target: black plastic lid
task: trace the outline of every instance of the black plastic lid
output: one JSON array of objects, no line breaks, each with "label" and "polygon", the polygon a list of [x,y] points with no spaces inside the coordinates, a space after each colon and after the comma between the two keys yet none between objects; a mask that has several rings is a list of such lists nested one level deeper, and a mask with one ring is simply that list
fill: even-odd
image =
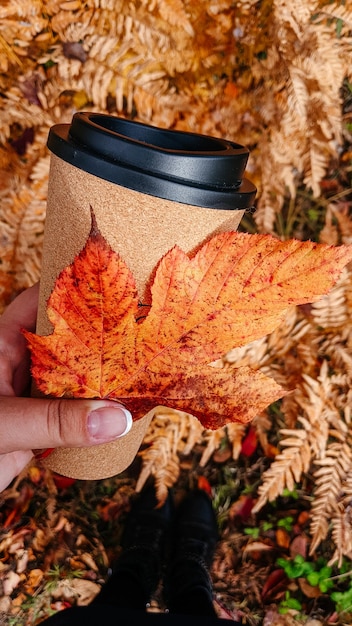
[{"label": "black plastic lid", "polygon": [[252,206],[256,192],[255,186],[243,176],[249,154],[248,149],[236,143],[204,135],[162,129],[117,117],[103,114],[79,112],[74,115],[71,124],[54,125],[50,130],[47,145],[54,154],[74,166],[98,177],[125,187],[147,194],[181,203],[217,209],[243,209]]}]

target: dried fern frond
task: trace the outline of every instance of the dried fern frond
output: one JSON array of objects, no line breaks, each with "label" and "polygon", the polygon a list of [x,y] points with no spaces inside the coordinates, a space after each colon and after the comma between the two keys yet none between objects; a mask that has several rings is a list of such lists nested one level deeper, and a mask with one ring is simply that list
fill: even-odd
[{"label": "dried fern frond", "polygon": [[9,295],[13,296],[38,281],[40,277],[42,245],[44,230],[44,222],[46,206],[49,161],[47,157],[38,162],[38,169],[40,166],[40,178],[36,177],[33,171],[33,180],[24,181],[20,176],[16,187],[2,201],[0,211],[0,218],[2,222],[2,262],[0,268],[0,299],[3,305],[7,303]]},{"label": "dried fern frond", "polygon": [[[331,565],[337,562],[339,568],[341,566],[344,556],[351,559],[352,555],[352,535],[351,512],[352,486],[352,468],[350,467],[346,472],[346,476],[341,485],[341,491],[337,500],[337,506],[333,518],[332,539],[336,547],[335,551],[331,558],[329,565]],[[348,445],[351,449],[351,440],[349,437]]]},{"label": "dried fern frond", "polygon": [[153,476],[155,481],[157,496],[160,502],[164,501],[168,488],[174,485],[178,478],[180,471],[180,455],[189,455],[196,445],[202,441],[204,429],[197,419],[187,414],[169,409],[158,409],[155,413],[143,442],[144,448],[138,453],[143,463],[136,488],[139,492],[149,477]]},{"label": "dried fern frond", "polygon": [[[303,472],[307,472],[310,465],[312,454],[308,431],[305,429],[288,430],[284,429],[280,432],[287,437],[280,441],[280,445],[284,448],[282,452],[278,454],[269,469],[265,472],[262,483],[258,489],[258,499],[253,509],[254,513],[260,510],[267,501],[271,502],[281,495],[286,488],[290,491],[294,490],[296,483],[299,483]],[[303,421],[300,417],[298,421]]]},{"label": "dried fern frond", "polygon": [[203,439],[205,443],[205,448],[203,452],[202,456],[199,462],[200,467],[205,467],[211,457],[215,451],[219,449],[221,444],[225,437],[225,428],[220,428],[214,431],[205,431]]},{"label": "dried fern frond", "polygon": [[[351,2],[328,4],[317,0],[309,4],[302,0],[255,3],[241,0],[235,6],[230,1],[160,0],[127,4],[121,0],[76,0],[65,2],[58,0],[4,0],[0,8],[0,87],[4,95],[0,103],[0,141],[4,147],[14,134],[33,128],[36,134],[41,131],[43,146],[49,127],[56,122],[69,122],[74,112],[80,109],[116,112],[163,127],[194,131],[227,138],[253,147],[249,165],[250,175],[258,187],[259,204],[256,220],[261,229],[271,231],[288,188],[293,196],[297,179],[303,179],[317,192],[330,155],[335,154],[341,140],[341,82],[350,71],[350,42]],[[36,141],[37,159],[43,156]],[[12,196],[9,183],[7,199]],[[29,265],[32,252],[31,247],[28,251]],[[263,27],[257,28],[258,19]]]},{"label": "dried fern frond", "polygon": [[157,0],[156,4],[161,17],[164,20],[172,26],[181,26],[190,36],[194,36],[194,30],[188,16],[183,3],[182,0]]},{"label": "dried fern frond", "polygon": [[[328,209],[330,209],[335,219],[337,220],[339,233],[339,241],[347,245],[352,243],[352,221],[349,214],[349,204],[342,201],[334,203],[329,203]],[[346,195],[350,193],[352,189],[345,189]]]},{"label": "dried fern frond", "polygon": [[[285,0],[274,2],[272,22],[276,24],[276,32],[271,32],[272,47],[276,48],[268,60],[260,61],[255,74],[271,82],[271,58],[279,58],[280,78],[277,95],[280,99],[279,116],[269,118],[274,127],[270,135],[271,143],[267,144],[269,160],[266,164],[262,179],[263,191],[256,219],[263,229],[272,229],[275,211],[280,211],[287,185],[291,195],[295,195],[295,170],[302,173],[304,182],[316,195],[320,195],[320,183],[329,162],[336,149],[336,143],[341,142],[341,101],[340,90],[336,88],[350,72],[345,60],[351,55],[344,46],[350,46],[348,29],[338,33],[335,22],[326,16],[330,6],[318,2],[308,3],[298,0],[288,5]],[[352,6],[346,6],[340,17],[349,23],[352,13]],[[279,174],[278,167],[282,168],[283,176]],[[272,178],[276,179],[272,189]],[[327,75],[323,70],[328,66]],[[286,86],[282,92],[282,83]]]},{"label": "dried fern frond", "polygon": [[[333,526],[331,536],[336,548],[331,558],[328,563],[330,566],[336,563],[339,569],[341,568],[344,557],[351,559],[352,557],[352,541],[351,516],[350,505],[344,506],[343,502],[339,504],[333,515],[332,522]],[[349,495],[349,500],[351,499],[352,493],[350,490]]]},{"label": "dried fern frond", "polygon": [[350,30],[352,26],[352,18],[351,7],[349,3],[333,2],[332,3],[326,2],[322,2],[320,5],[319,12],[315,19],[322,20],[322,18],[334,19],[335,21],[340,20],[342,23],[338,25],[341,28],[346,28]]},{"label": "dried fern frond", "polygon": [[347,305],[346,296],[346,290],[350,282],[350,278],[348,270],[346,268],[341,275],[338,281],[328,294],[312,305],[311,312],[314,322],[326,330],[333,328],[338,328],[342,327],[349,322],[350,312]]},{"label": "dried fern frond", "polygon": [[[253,511],[259,511],[267,501],[273,500],[281,494],[284,488],[291,490],[316,466],[320,469],[313,471],[314,490],[311,531],[312,536],[311,553],[315,551],[320,543],[329,533],[336,546],[335,560],[341,561],[342,556],[350,554],[350,537],[352,533],[352,524],[347,512],[349,505],[349,499],[346,494],[351,484],[351,470],[352,450],[349,437],[350,415],[352,372],[349,361],[352,355],[351,350],[345,349],[345,359],[341,358],[343,338],[328,331],[323,335],[312,323],[310,333],[314,343],[309,343],[310,349],[320,351],[324,345],[324,353],[329,355],[323,361],[318,374],[313,377],[305,373],[301,372],[301,380],[291,398],[285,398],[282,404],[283,412],[287,415],[287,404],[292,406],[291,413],[296,416],[293,428],[280,430],[280,446],[282,450],[275,458],[268,470],[264,473],[262,483],[258,490],[258,500]],[[347,271],[335,290],[345,292],[350,281],[350,276]],[[350,326],[345,317],[342,326],[350,336]],[[328,306],[326,301],[323,306]]]},{"label": "dried fern frond", "polygon": [[[334,527],[335,517],[339,520],[334,537],[337,538],[338,528],[341,523],[341,510],[339,505],[343,491],[342,487],[352,469],[352,451],[350,446],[343,442],[337,442],[330,445],[324,458],[314,462],[319,467],[314,473],[315,488],[314,493],[314,500],[311,512],[311,529],[312,541],[310,547],[310,552],[312,555],[322,540],[326,538],[330,528],[331,520]],[[345,544],[338,542],[337,547],[338,553],[343,554],[345,549],[350,553],[350,543],[352,535],[352,531],[350,526],[349,531],[350,541]]]},{"label": "dried fern frond", "polygon": [[179,477],[180,469],[179,461],[176,453],[172,451],[172,441],[170,437],[159,432],[158,436],[154,443],[148,448],[140,453],[143,465],[136,484],[136,491],[140,492],[149,477],[153,475],[156,492],[157,501],[162,505],[166,500],[168,493],[168,489],[174,485]]},{"label": "dried fern frond", "polygon": [[242,443],[246,430],[246,426],[243,424],[231,423],[226,426],[226,431],[228,439],[232,446],[232,459],[237,460],[239,456],[241,451]]}]

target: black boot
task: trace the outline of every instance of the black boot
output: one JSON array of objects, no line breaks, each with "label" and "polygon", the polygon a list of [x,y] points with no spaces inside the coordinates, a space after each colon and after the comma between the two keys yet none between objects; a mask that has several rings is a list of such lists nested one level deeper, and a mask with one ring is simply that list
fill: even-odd
[{"label": "black boot", "polygon": [[207,494],[201,490],[197,490],[190,493],[181,504],[176,515],[174,531],[174,544],[170,563],[164,584],[164,595],[166,604],[170,613],[179,613],[191,615],[217,616],[213,605],[213,590],[211,578],[209,572],[218,538],[218,532],[216,518],[211,501]]},{"label": "black boot", "polygon": [[96,603],[103,603],[125,608],[144,609],[158,585],[160,578],[166,538],[168,533],[171,514],[171,500],[170,496],[162,507],[158,507],[154,487],[150,487],[137,496],[126,519],[125,528],[121,540],[122,552],[112,568],[112,574],[94,601]]}]

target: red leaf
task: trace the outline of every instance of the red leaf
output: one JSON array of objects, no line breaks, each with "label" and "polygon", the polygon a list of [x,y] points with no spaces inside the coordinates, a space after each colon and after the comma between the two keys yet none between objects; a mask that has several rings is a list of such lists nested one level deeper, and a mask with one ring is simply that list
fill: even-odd
[{"label": "red leaf", "polygon": [[229,512],[229,520],[234,520],[239,517],[243,523],[247,522],[250,517],[252,510],[254,506],[255,502],[252,497],[248,495],[242,494],[231,506]]},{"label": "red leaf", "polygon": [[121,401],[137,419],[158,405],[171,407],[196,415],[206,428],[217,428],[231,421],[245,422],[286,393],[277,383],[260,372],[244,366],[230,370],[211,367],[208,363],[220,357],[229,349],[246,343],[274,330],[290,305],[315,301],[333,285],[343,268],[352,258],[352,246],[331,247],[310,242],[280,241],[268,235],[250,235],[232,232],[219,234],[211,239],[191,258],[175,246],[159,263],[152,288],[152,304],[146,317],[138,323],[138,299],[133,276],[122,259],[109,246],[98,230],[93,218],[92,230],[84,248],[71,265],[61,272],[48,303],[48,316],[54,327],[53,335],[40,337],[25,331],[32,354],[32,373],[40,391],[52,396],[109,398]]},{"label": "red leaf", "polygon": [[288,581],[287,577],[283,569],[276,569],[270,573],[263,586],[261,595],[264,602],[266,601],[270,601],[275,598],[276,595],[281,592],[286,588]]},{"label": "red leaf", "polygon": [[55,473],[53,473],[53,480],[58,490],[63,490],[68,488],[73,485],[76,481],[76,479],[63,476],[59,474]]},{"label": "red leaf", "polygon": [[254,428],[250,427],[247,434],[242,443],[241,450],[241,452],[244,456],[249,457],[254,453],[257,448],[257,445],[258,441],[256,432]]},{"label": "red leaf", "polygon": [[210,484],[208,480],[205,476],[199,476],[198,479],[198,489],[205,491],[208,495],[212,497],[212,489]]}]

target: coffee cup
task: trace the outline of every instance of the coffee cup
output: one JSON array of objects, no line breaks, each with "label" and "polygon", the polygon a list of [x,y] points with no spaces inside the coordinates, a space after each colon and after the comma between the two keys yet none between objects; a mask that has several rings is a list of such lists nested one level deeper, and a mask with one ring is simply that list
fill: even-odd
[{"label": "coffee cup", "polygon": [[[217,232],[236,230],[245,210],[252,207],[256,191],[254,186],[244,175],[249,153],[247,148],[227,140],[198,134],[163,129],[105,114],[79,112],[74,115],[70,124],[55,125],[50,130],[47,143],[51,156],[37,327],[37,333],[41,335],[51,334],[52,328],[46,313],[47,302],[59,273],[72,262],[85,245],[91,228],[91,206],[94,212],[98,228],[111,247],[122,257],[135,277],[140,299],[144,303],[148,298],[148,286],[159,259],[177,243],[185,252],[191,252]],[[100,479],[119,474],[129,466],[136,456],[153,415],[153,410],[134,423],[129,433],[117,441],[87,448],[58,448],[45,458],[45,465],[60,474],[79,479]]]}]

